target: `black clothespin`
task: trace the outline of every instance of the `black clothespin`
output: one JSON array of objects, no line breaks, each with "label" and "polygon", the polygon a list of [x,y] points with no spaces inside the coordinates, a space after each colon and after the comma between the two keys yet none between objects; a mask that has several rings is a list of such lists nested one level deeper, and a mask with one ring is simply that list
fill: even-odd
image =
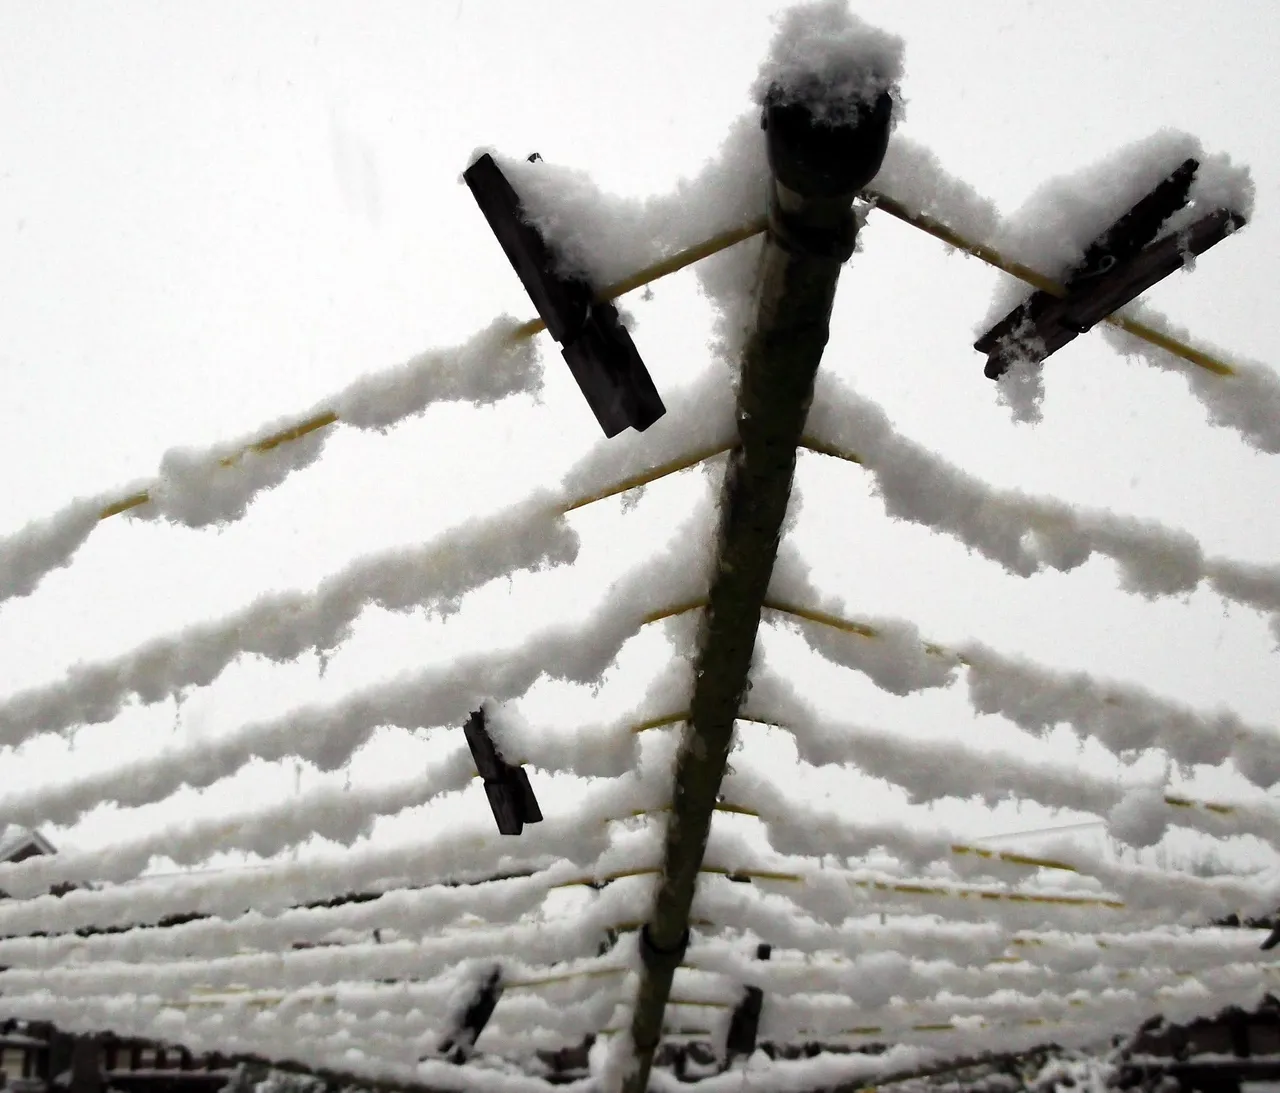
[{"label": "black clothespin", "polygon": [[1040,362],[1185,264],[1187,254],[1199,255],[1245,224],[1243,215],[1226,209],[1212,209],[1185,229],[1152,243],[1167,219],[1186,205],[1199,162],[1188,158],[1088,247],[1081,263],[1066,277],[1064,298],[1038,290],[974,343],[975,349],[988,355],[985,376],[996,380],[1017,360]]},{"label": "black clothespin", "polygon": [[665,414],[665,407],[640,356],[611,303],[596,301],[594,288],[583,279],[557,273],[551,250],[539,231],[527,222],[518,196],[491,156],[485,153],[462,175],[553,338],[562,345],[562,354],[606,436],[612,437],[629,426],[642,432]]},{"label": "black clothespin", "polygon": [[523,767],[507,763],[488,734],[484,709],[473,712],[464,726],[464,733],[478,771],[484,782],[485,790],[500,833],[506,835],[521,835],[524,824],[540,822],[543,817],[526,773]]},{"label": "black clothespin", "polygon": [[456,1030],[445,1038],[438,1051],[450,1062],[459,1065],[465,1063],[470,1056],[479,1037],[493,1013],[503,992],[501,967],[495,966],[486,978],[482,981],[463,1014]]},{"label": "black clothespin", "polygon": [[[763,991],[757,986],[746,986],[743,996],[731,1017],[726,1043],[726,1062],[731,1063],[735,1057],[752,1055],[755,1051],[763,1000]],[[772,946],[766,943],[762,943],[757,946],[756,959],[769,960],[771,956]]]}]

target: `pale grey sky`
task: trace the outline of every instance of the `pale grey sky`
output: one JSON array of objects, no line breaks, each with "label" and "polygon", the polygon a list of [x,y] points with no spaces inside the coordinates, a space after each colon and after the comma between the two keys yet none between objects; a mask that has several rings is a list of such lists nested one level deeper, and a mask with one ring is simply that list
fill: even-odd
[{"label": "pale grey sky", "polygon": [[[773,2],[517,3],[442,0],[434,3],[7,3],[0,15],[0,439],[8,468],[0,532],[15,530],[72,498],[150,475],[167,447],[207,444],[306,407],[365,372],[467,337],[499,313],[532,311],[459,176],[478,145],[574,165],[617,194],[663,193],[699,167],[748,103],[747,90],[770,39]],[[882,2],[853,9],[906,41],[906,135],[936,151],[945,167],[1012,212],[1038,184],[1169,125],[1252,167],[1258,191],[1253,223],[1151,294],[1152,302],[1202,338],[1275,365],[1280,319],[1269,298],[1280,260],[1280,161],[1271,106],[1280,98],[1280,8],[1268,3]],[[970,346],[994,282],[991,271],[878,214],[843,277],[826,363],[885,408],[899,429],[990,481],[1160,520],[1193,533],[1209,552],[1262,563],[1280,560],[1280,457],[1252,453],[1235,434],[1212,428],[1179,379],[1116,356],[1095,333],[1049,362],[1043,425],[1011,425]],[[598,431],[564,368],[553,358],[542,405],[437,409],[385,436],[339,433],[320,462],[257,504],[246,521],[216,533],[112,521],[31,597],[0,606],[0,690],[16,690],[190,622],[228,611],[266,590],[308,586],[356,554],[423,539],[557,476]],[[821,585],[867,613],[908,616],[941,641],[973,637],[1047,663],[1136,681],[1202,708],[1226,704],[1253,721],[1276,723],[1280,675],[1264,619],[1207,593],[1150,604],[1118,591],[1111,562],[1021,582],[914,527],[890,526],[858,468],[803,457],[800,541]],[[182,732],[214,732],[485,641],[555,605],[502,588],[449,626],[381,618],[363,626],[318,683],[313,659],[285,668],[245,665],[187,702]],[[661,390],[671,390],[705,361],[710,316],[689,273],[657,285],[651,301],[627,298],[640,348]],[[817,665],[804,678],[824,706],[870,722],[947,736],[1012,737],[968,712],[960,690],[897,700]],[[94,763],[164,740],[175,722],[172,704],[81,734],[79,762]],[[5,781],[54,777],[64,760],[48,746],[6,761]],[[671,527],[688,486],[651,491],[640,511]],[[605,552],[617,508],[583,519],[590,550]]]}]

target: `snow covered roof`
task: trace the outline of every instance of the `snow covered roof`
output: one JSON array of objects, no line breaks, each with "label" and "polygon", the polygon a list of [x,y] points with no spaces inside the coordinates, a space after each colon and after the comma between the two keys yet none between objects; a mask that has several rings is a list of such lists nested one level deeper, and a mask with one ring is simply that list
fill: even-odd
[{"label": "snow covered roof", "polygon": [[20,860],[33,855],[48,855],[56,853],[55,847],[38,831],[10,824],[6,826],[0,836],[0,862],[11,862]]}]

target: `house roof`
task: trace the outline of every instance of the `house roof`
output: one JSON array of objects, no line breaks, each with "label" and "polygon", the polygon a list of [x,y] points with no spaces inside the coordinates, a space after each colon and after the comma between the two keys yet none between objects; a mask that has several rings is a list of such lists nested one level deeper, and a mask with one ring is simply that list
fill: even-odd
[{"label": "house roof", "polygon": [[0,835],[0,862],[13,861],[25,850],[34,846],[34,852],[40,854],[56,854],[56,849],[39,831],[8,824]]}]

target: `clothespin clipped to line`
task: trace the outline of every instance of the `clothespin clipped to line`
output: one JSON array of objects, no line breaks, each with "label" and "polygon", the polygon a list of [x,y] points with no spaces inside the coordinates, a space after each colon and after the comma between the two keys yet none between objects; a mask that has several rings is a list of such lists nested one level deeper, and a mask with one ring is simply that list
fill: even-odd
[{"label": "clothespin clipped to line", "polygon": [[1165,221],[1186,205],[1199,162],[1192,157],[1181,164],[1089,246],[1081,263],[1067,275],[1064,297],[1039,290],[978,339],[973,348],[988,355],[985,376],[997,380],[1017,360],[1037,364],[1186,264],[1187,257],[1201,254],[1246,224],[1243,215],[1227,209],[1213,209],[1184,229],[1153,243]]},{"label": "clothespin clipped to line", "polygon": [[[627,330],[621,325],[616,308],[608,301],[596,301],[594,288],[582,278],[566,276],[555,269],[554,253],[540,232],[528,222],[518,195],[491,156],[485,152],[462,174],[465,180],[550,334],[562,347],[562,354],[605,435],[610,438],[629,426],[642,432],[666,413],[665,406]],[[536,153],[526,158],[532,163],[541,159]]]},{"label": "clothespin clipped to line", "polygon": [[[449,1062],[459,1066],[465,1063],[474,1051],[476,1042],[490,1019],[503,992],[502,968],[495,965],[488,975],[478,985],[458,1023],[456,1030],[445,1037],[437,1050]],[[419,1061],[427,1061],[431,1056],[425,1056]]]},{"label": "clothespin clipped to line", "polygon": [[[741,1057],[749,1058],[756,1050],[757,1038],[763,1003],[763,990],[756,986],[746,986],[743,995],[732,1014],[726,1040],[725,1064],[730,1066],[735,1059]],[[756,960],[770,960],[772,947],[767,943],[757,945]]]},{"label": "clothespin clipped to line", "polygon": [[464,727],[464,734],[481,778],[500,833],[504,835],[520,835],[525,824],[540,822],[543,817],[526,772],[522,766],[510,764],[504,759],[487,731],[484,707],[472,713]]}]

